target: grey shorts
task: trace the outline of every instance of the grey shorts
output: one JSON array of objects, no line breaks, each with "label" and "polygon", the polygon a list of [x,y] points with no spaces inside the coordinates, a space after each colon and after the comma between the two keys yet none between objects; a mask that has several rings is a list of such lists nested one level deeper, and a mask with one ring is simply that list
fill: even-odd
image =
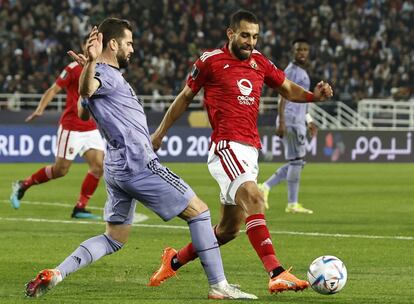
[{"label": "grey shorts", "polygon": [[305,140],[306,138],[306,125],[298,125],[296,126],[286,126],[286,133],[283,139],[284,150],[286,159],[289,160],[300,158],[303,158],[306,154]]},{"label": "grey shorts", "polygon": [[187,207],[190,201],[195,195],[192,189],[182,179],[167,168],[160,164],[158,160],[152,160],[145,169],[137,174],[131,174],[130,179],[124,180],[125,176],[120,180],[105,171],[105,179],[108,198],[107,199],[104,210],[104,220],[111,223],[118,224],[132,224],[137,200],[161,217],[164,221],[168,221],[183,212]]}]

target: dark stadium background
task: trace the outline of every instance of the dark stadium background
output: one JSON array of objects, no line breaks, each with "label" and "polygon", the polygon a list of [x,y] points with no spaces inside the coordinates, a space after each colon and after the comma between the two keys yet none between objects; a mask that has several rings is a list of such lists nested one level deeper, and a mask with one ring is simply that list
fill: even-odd
[{"label": "dark stadium background", "polygon": [[[289,60],[290,42],[297,37],[306,37],[311,43],[311,60],[308,69],[313,84],[320,80],[328,81],[335,91],[332,101],[317,105],[316,120],[322,132],[318,140],[322,141],[317,161],[332,161],[324,148],[332,149],[339,143],[338,151],[348,155],[334,161],[349,159],[351,150],[356,148],[353,132],[374,131],[366,135],[371,139],[379,130],[396,132],[381,137],[381,149],[385,151],[390,147],[392,138],[400,138],[394,148],[400,151],[412,143],[405,140],[414,126],[414,106],[411,98],[414,82],[414,30],[414,5],[412,0],[379,1],[374,0],[346,1],[310,0],[297,2],[287,1],[170,1],[134,1],[102,0],[88,1],[74,0],[66,1],[42,0],[30,1],[2,0],[0,6],[0,126],[12,126],[17,133],[1,128],[3,149],[18,149],[19,127],[44,126],[56,127],[64,102],[64,93],[50,105],[44,115],[28,125],[23,121],[35,108],[42,94],[53,82],[70,59],[66,52],[71,49],[79,50],[80,41],[87,35],[91,27],[109,16],[129,19],[134,25],[135,53],[131,64],[125,74],[139,96],[143,97],[150,129],[157,126],[169,104],[182,87],[193,62],[204,50],[223,46],[226,40],[225,31],[230,14],[240,8],[249,9],[259,16],[261,33],[257,48],[280,68],[285,68]],[[262,134],[272,134],[277,110],[277,94],[265,86],[258,124]],[[178,122],[179,126],[208,127],[200,98]],[[384,155],[372,161],[412,161],[412,153],[400,157]],[[30,155],[22,159],[10,158],[0,146],[1,162],[33,161]],[[282,161],[281,155],[264,151],[261,158],[265,161]],[[327,122],[325,115],[339,120]],[[369,161],[369,152],[362,160]],[[345,115],[342,110],[353,111]],[[346,142],[347,149],[341,146]],[[337,139],[334,143],[329,137]]]}]

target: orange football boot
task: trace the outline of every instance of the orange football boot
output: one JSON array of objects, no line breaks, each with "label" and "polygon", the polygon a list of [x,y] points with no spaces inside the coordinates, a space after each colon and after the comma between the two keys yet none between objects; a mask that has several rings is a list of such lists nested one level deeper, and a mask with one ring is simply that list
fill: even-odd
[{"label": "orange football boot", "polygon": [[292,267],[291,267],[269,281],[269,292],[272,293],[278,293],[291,290],[296,291],[300,291],[305,289],[309,287],[310,285],[308,281],[298,279],[297,277],[290,273]]},{"label": "orange football boot", "polygon": [[151,277],[149,282],[146,286],[158,286],[166,280],[173,276],[176,276],[176,271],[172,269],[171,265],[171,261],[173,257],[177,254],[177,250],[173,249],[175,248],[168,247],[166,248],[165,248],[161,257],[161,264],[160,268],[156,271],[154,273]]}]

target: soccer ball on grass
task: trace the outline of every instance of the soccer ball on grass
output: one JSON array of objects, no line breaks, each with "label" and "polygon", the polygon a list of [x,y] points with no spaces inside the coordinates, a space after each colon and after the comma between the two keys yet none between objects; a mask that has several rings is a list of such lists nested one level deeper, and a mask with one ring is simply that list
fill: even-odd
[{"label": "soccer ball on grass", "polygon": [[327,255],[316,258],[309,267],[307,274],[308,280],[314,290],[319,293],[327,295],[330,294],[334,294],[338,292],[345,286],[347,279],[347,270],[344,263],[336,257]]}]

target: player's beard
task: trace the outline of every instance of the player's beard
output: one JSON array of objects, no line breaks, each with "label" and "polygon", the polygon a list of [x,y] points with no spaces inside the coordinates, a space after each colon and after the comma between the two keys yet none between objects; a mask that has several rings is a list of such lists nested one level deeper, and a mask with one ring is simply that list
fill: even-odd
[{"label": "player's beard", "polygon": [[245,60],[249,58],[251,54],[251,52],[247,55],[241,52],[242,47],[238,46],[236,43],[233,43],[231,47],[233,53],[237,58],[241,60]]},{"label": "player's beard", "polygon": [[129,63],[129,60],[127,55],[123,52],[119,51],[116,56],[118,62],[119,68],[127,68]]}]

